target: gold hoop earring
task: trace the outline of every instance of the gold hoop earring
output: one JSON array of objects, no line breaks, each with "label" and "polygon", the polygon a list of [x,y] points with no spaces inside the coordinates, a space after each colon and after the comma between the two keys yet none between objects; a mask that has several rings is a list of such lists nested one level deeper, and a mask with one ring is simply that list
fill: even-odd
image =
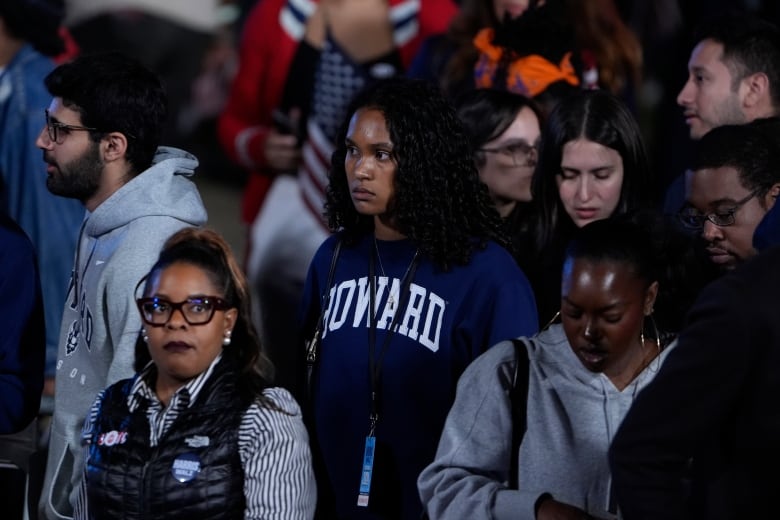
[{"label": "gold hoop earring", "polygon": [[647,316],[650,320],[652,325],[655,336],[657,349],[659,356],[662,348],[661,345],[660,333],[653,315],[653,311],[651,309],[651,313]]},{"label": "gold hoop earring", "polygon": [[660,334],[659,330],[653,316],[654,311],[651,307],[650,313],[644,315],[643,323],[640,332],[640,341],[644,347],[645,340],[644,331],[646,327],[647,320],[649,319],[651,323],[658,352],[660,353],[661,349]]},{"label": "gold hoop earring", "polygon": [[655,367],[651,367],[652,372],[657,372],[660,367],[660,356],[662,348],[661,344],[660,333],[655,320],[653,316],[653,311],[651,310],[650,314],[645,315],[642,326],[642,330],[640,336],[642,343],[643,348],[644,346],[644,329],[645,329],[647,320],[649,319],[652,326],[652,329],[655,337],[655,341],[657,349],[657,353],[655,357],[656,363]]}]

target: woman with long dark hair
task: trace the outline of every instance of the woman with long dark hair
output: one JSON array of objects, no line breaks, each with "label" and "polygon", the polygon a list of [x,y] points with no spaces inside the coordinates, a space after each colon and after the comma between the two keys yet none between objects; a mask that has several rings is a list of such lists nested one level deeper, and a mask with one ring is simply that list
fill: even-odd
[{"label": "woman with long dark hair", "polygon": [[542,326],[559,310],[560,270],[563,260],[563,250],[575,231],[590,222],[653,207],[655,198],[655,186],[638,124],[626,105],[615,96],[605,91],[582,91],[564,99],[552,112],[542,133],[542,144],[532,182],[532,194],[535,207],[533,220],[526,238],[525,254],[520,257],[520,264],[533,283]]},{"label": "woman with long dark hair", "polygon": [[415,484],[419,471],[431,461],[457,378],[467,365],[497,339],[505,339],[536,330],[536,311],[528,282],[506,250],[500,220],[478,175],[463,129],[454,112],[435,87],[420,81],[398,79],[383,81],[358,96],[341,131],[330,174],[326,210],[331,228],[338,233],[324,242],[310,266],[304,302],[307,330],[321,340],[311,387],[313,444],[323,463],[317,475],[322,509],[326,518],[418,518],[422,510]]},{"label": "woman with long dark hair", "polygon": [[457,112],[471,144],[480,179],[487,187],[492,200],[503,221],[511,243],[513,256],[523,254],[518,248],[517,237],[526,232],[532,207],[531,181],[538,158],[541,136],[542,115],[536,103],[524,96],[506,91],[491,89],[476,89],[461,96],[457,102]]}]

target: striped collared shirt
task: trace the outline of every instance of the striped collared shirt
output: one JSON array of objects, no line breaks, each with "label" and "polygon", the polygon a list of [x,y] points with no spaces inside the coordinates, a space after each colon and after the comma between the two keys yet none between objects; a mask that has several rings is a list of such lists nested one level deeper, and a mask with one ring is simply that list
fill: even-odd
[{"label": "striped collared shirt", "polygon": [[[256,401],[250,405],[242,417],[238,435],[238,450],[245,477],[244,492],[246,502],[245,519],[309,519],[313,517],[316,500],[316,490],[306,429],[303,423],[299,406],[290,393],[282,388],[267,388],[263,395],[279,409],[270,408]],[[152,362],[141,371],[133,382],[128,398],[130,413],[147,403],[146,415],[150,428],[149,446],[156,446],[181,412],[196,403],[198,395],[220,359],[220,354],[205,371],[189,381],[174,393],[167,407],[157,398],[152,386],[156,371]],[[89,442],[105,392],[100,392],[90,411],[82,433],[84,444]],[[88,520],[85,479],[78,494],[74,517],[78,520]]]}]

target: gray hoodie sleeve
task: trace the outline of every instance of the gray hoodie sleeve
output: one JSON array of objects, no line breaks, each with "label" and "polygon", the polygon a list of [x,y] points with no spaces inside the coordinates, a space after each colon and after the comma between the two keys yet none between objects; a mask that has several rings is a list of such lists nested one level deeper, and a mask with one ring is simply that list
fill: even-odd
[{"label": "gray hoodie sleeve", "polygon": [[515,362],[514,346],[506,340],[491,348],[472,363],[459,379],[455,401],[447,417],[435,459],[419,476],[418,485],[421,499],[431,519],[445,518],[492,519],[535,519],[534,505],[541,495],[508,488],[511,457],[518,454],[511,454],[512,422],[509,394]]}]

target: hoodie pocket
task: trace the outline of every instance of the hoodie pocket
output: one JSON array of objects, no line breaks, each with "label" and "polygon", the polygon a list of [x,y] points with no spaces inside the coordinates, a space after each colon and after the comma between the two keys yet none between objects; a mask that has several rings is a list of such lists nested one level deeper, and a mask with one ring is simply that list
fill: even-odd
[{"label": "hoodie pocket", "polygon": [[[72,481],[74,464],[74,457],[65,438],[53,432],[58,438],[52,444],[52,446],[61,446],[62,452],[56,459],[56,465],[50,488],[45,491],[47,499],[46,508],[48,512],[53,514],[55,518],[70,519],[73,515],[73,508],[70,501],[70,497],[73,487]],[[52,438],[52,442],[56,439]]]}]

